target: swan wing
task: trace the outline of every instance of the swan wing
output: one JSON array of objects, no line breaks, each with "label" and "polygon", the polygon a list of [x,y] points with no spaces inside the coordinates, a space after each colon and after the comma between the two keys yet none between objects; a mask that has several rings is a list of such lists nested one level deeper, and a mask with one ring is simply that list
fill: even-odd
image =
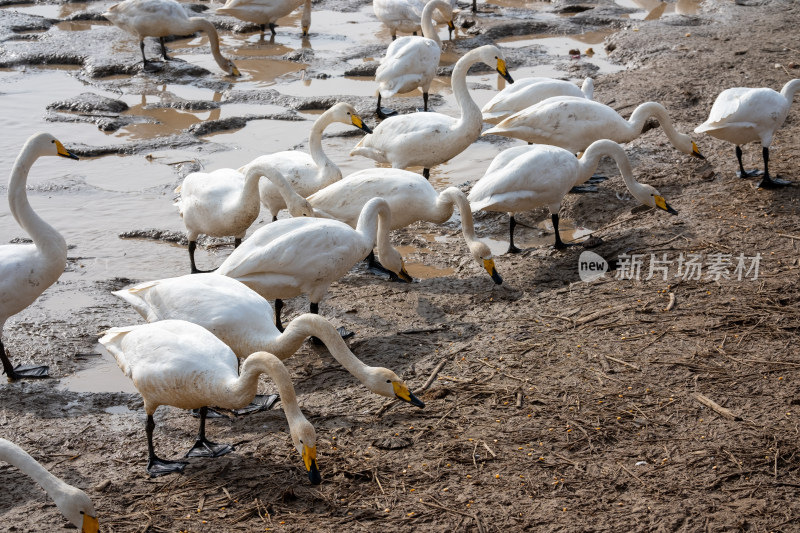
[{"label": "swan wing", "polygon": [[409,36],[393,41],[376,72],[376,79],[381,85],[381,93],[383,97],[389,97],[399,92],[405,92],[421,85],[425,82],[430,83],[434,76],[440,59],[441,51],[435,41],[421,37]]}]

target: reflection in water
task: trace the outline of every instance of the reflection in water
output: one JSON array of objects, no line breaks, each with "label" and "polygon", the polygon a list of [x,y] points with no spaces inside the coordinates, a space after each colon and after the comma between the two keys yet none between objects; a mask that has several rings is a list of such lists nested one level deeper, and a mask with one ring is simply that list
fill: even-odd
[{"label": "reflection in water", "polygon": [[[427,279],[447,276],[453,273],[455,269],[447,267],[443,268],[413,261],[406,258],[412,254],[417,254],[426,255],[432,251],[427,248],[419,248],[415,246],[396,246],[396,248],[404,258],[404,264],[407,271],[412,278],[419,279]],[[429,235],[421,235],[430,241],[433,236]]]},{"label": "reflection in water", "polygon": [[8,10],[51,19],[63,19],[68,17],[75,13],[87,10],[90,4],[83,2],[68,2],[56,4],[31,3],[7,4],[9,5],[0,6],[0,10]]},{"label": "reflection in water", "polygon": [[105,348],[98,344],[94,347],[102,356],[90,368],[78,372],[70,376],[60,379],[59,389],[75,392],[114,393],[118,392],[131,393],[137,392],[131,380],[123,374],[114,358]]},{"label": "reflection in water", "polygon": [[[554,242],[553,227],[550,217],[539,222],[535,227],[524,226],[518,222],[514,236],[515,244],[522,249],[552,247]],[[577,226],[574,220],[559,218],[559,228],[562,241],[568,244],[585,241],[594,230],[583,227]],[[505,254],[508,249],[508,224],[501,224],[504,232],[503,239],[482,236],[481,240],[485,241],[489,246],[494,256]]]},{"label": "reflection in water", "polygon": [[676,2],[666,2],[659,0],[615,0],[617,4],[623,7],[642,10],[642,12],[630,14],[630,18],[649,20],[655,20],[665,16],[678,14],[689,15],[693,15],[698,13],[703,0],[679,0]]}]

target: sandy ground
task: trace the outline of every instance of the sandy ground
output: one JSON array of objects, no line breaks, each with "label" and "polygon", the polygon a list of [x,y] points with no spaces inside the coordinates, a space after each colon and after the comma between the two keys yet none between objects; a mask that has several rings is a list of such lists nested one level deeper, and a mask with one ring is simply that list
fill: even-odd
[{"label": "sandy ground", "polygon": [[[638,180],[657,186],[680,216],[633,208],[614,166],[602,166],[613,177],[596,194],[568,196],[561,215],[597,230],[604,243],[592,249],[618,269],[586,284],[578,276],[579,247],[557,253],[547,246],[496,258],[505,283],[497,287],[460,248],[422,239],[419,234],[454,236],[456,227],[421,224],[396,233],[395,243],[425,246],[424,262],[454,273],[408,285],[388,283],[355,271],[334,285],[320,313],[358,332],[349,347],[362,360],[398,371],[427,404],[423,411],[370,395],[324,351],[307,344],[289,363],[304,412],[316,429],[323,484],[312,487],[292,446],[281,409],[245,417],[209,421],[210,438],[238,444],[236,452],[215,460],[192,459],[184,474],[150,479],[145,472],[144,413],[139,395],[72,393],[56,389],[56,380],[0,384],[0,435],[21,444],[54,473],[89,492],[98,510],[102,532],[219,531],[794,531],[800,528],[798,453],[800,354],[797,348],[799,205],[800,189],[756,190],[753,181],[736,179],[733,147],[705,136],[694,138],[708,160],[698,161],[673,150],[657,128],[627,146]],[[626,27],[605,41],[613,59],[630,66],[622,73],[596,77],[596,98],[627,115],[638,103],[654,99],[667,106],[680,131],[690,131],[704,120],[718,92],[731,86],[779,87],[800,75],[797,41],[800,7],[795,2],[709,1],[699,15],[644,22],[606,15],[609,24]],[[96,361],[96,333],[106,327],[136,322],[137,316],[109,292],[138,280],[60,283],[7,325],[4,339],[11,352],[48,365],[58,379]],[[5,465],[0,468],[0,504],[1,530],[18,532],[63,530],[67,523],[40,488]],[[161,408],[156,415],[156,448],[166,457],[181,457],[196,433],[196,419],[177,409]],[[770,167],[774,174],[800,181],[800,112],[796,104],[772,145]],[[97,304],[58,312],[41,307],[46,298],[78,292],[89,293]],[[478,218],[479,234],[506,239],[507,216],[489,213]],[[695,253],[706,266],[699,280],[679,276],[677,258]],[[536,235],[545,210],[520,215],[520,235]],[[626,277],[622,254],[644,254],[640,279]],[[706,265],[730,253],[729,279],[709,277]],[[667,275],[648,278],[651,254],[670,260]],[[748,265],[760,253],[759,274],[733,271],[741,254]],[[745,164],[761,167],[760,148],[745,146]],[[299,299],[288,306],[288,317],[306,309],[307,301]],[[71,257],[67,270],[79,268],[81,258]]]}]

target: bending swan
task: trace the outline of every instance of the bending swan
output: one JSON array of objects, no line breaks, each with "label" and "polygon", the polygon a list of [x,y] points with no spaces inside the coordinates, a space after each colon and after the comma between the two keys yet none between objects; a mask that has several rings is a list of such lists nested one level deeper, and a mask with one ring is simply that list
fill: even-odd
[{"label": "bending swan", "polygon": [[27,176],[34,162],[41,156],[57,156],[78,159],[50,134],[37,132],[27,140],[13,166],[8,184],[8,200],[11,214],[22,229],[30,235],[33,244],[0,245],[0,361],[9,380],[25,378],[40,378],[48,376],[48,366],[13,367],[2,342],[2,330],[7,319],[23,310],[36,300],[42,293],[60,277],[66,265],[67,245],[61,234],[37,215],[29,203],[26,192]]},{"label": "bending swan", "polygon": [[234,450],[231,446],[212,443],[205,438],[205,422],[206,406],[211,405],[229,409],[245,407],[255,396],[260,375],[266,373],[276,382],[294,445],[302,457],[311,482],[317,485],[321,480],[316,461],[316,435],[313,427],[300,412],[289,374],[278,358],[268,352],[256,352],[246,359],[239,372],[237,357],[225,344],[203,327],[182,320],[163,320],[155,323],[109,329],[99,340],[114,356],[123,372],[131,379],[144,400],[148,454],[147,472],[153,477],[183,471],[186,462],[163,460],[155,455],[152,436],[155,426],[153,415],[159,406],[168,405],[184,409],[201,409],[199,438],[187,456],[215,457]]},{"label": "bending swan", "polygon": [[303,4],[303,10],[301,20],[302,37],[307,37],[310,28],[311,18],[311,0],[228,0],[224,5],[216,10],[217,13],[232,16],[244,21],[259,24],[262,35],[268,25],[273,36],[277,34],[275,29],[277,20],[288,15],[296,8]]},{"label": "bending swan", "polygon": [[99,533],[99,524],[93,503],[85,492],[68,484],[51,473],[20,447],[6,439],[0,438],[0,461],[4,461],[16,467],[32,478],[44,489],[63,515],[82,533]]},{"label": "bending swan", "polygon": [[572,96],[592,100],[594,88],[593,79],[586,77],[580,89],[573,83],[562,80],[540,77],[522,78],[506,87],[492,98],[482,109],[482,116],[485,121],[500,121],[515,113],[519,112],[548,98],[559,96]]},{"label": "bending swan", "polygon": [[425,407],[409,390],[406,384],[391,370],[381,367],[368,367],[351,352],[335,328],[324,318],[310,313],[301,315],[290,322],[283,333],[276,328],[272,309],[268,302],[254,291],[235,279],[217,274],[200,274],[177,277],[142,283],[134,287],[112,293],[129,303],[149,322],[172,319],[189,321],[204,327],[231,348],[240,359],[245,359],[255,351],[268,351],[283,361],[292,356],[310,335],[321,339],[333,357],[373,393],[390,398],[398,398],[419,407]]},{"label": "bending swan", "polygon": [[633,196],[643,204],[677,214],[666,202],[657,190],[651,186],[637,182],[633,177],[629,159],[620,145],[610,140],[600,140],[593,143],[586,149],[581,158],[576,158],[572,152],[561,148],[545,145],[519,146],[506,149],[495,157],[484,175],[473,187],[468,197],[473,211],[482,210],[508,212],[510,216],[509,246],[508,253],[517,253],[521,251],[514,243],[515,213],[546,206],[550,209],[555,236],[555,249],[567,247],[560,238],[558,227],[558,215],[562,200],[572,187],[587,182],[603,156],[608,156],[615,160],[627,187]]},{"label": "bending swan", "polygon": [[205,32],[208,36],[212,55],[215,61],[222,70],[231,76],[240,76],[240,72],[232,61],[222,56],[219,47],[219,38],[216,30],[212,23],[202,17],[189,17],[181,4],[175,0],[127,0],[113,5],[103,15],[116,26],[139,38],[144,68],[147,69],[149,64],[144,51],[144,37],[158,37],[161,47],[162,55],[165,61],[169,60],[164,40],[164,36],[175,35],[191,35],[198,31]]},{"label": "bending swan", "polygon": [[423,166],[423,176],[429,177],[430,168],[454,157],[471,145],[480,135],[483,122],[480,109],[469,94],[466,83],[466,76],[470,67],[479,62],[496,66],[497,72],[511,83],[514,83],[507,70],[503,53],[495,45],[486,45],[470,51],[460,58],[453,69],[451,81],[454,94],[462,115],[457,119],[437,112],[419,113],[390,117],[379,124],[372,133],[364,137],[351,151],[351,155],[360,155],[373,159],[379,163],[389,164],[394,168],[404,169],[413,166]]}]

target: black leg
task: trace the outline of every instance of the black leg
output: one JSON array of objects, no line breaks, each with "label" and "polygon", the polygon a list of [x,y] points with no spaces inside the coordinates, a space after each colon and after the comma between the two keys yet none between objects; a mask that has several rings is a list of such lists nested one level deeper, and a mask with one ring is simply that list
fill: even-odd
[{"label": "black leg", "polygon": [[376,114],[380,119],[384,119],[398,114],[395,110],[387,108],[381,108],[381,95],[382,94],[378,93],[377,102]]},{"label": "black leg", "polygon": [[392,36],[392,41],[395,41],[397,37],[396,38],[396,34],[395,34],[393,35]]},{"label": "black leg", "polygon": [[515,218],[512,213],[509,222],[509,247],[506,253],[519,253],[523,250],[514,245],[514,231],[516,226],[516,222]]},{"label": "black leg", "polygon": [[285,331],[282,325],[281,318],[281,311],[283,307],[283,301],[280,299],[275,299],[275,322],[276,328],[281,332]]},{"label": "black leg", "polygon": [[8,381],[12,381],[20,379],[40,379],[49,377],[48,370],[49,366],[33,366],[29,365],[13,367],[1,339],[0,340],[0,360],[2,361],[3,371],[7,376]]},{"label": "black leg", "polygon": [[[347,330],[343,327],[339,327],[337,330],[342,338],[345,339],[353,336],[354,332]],[[319,308],[318,303],[310,302],[310,313],[315,314],[319,314]],[[313,336],[308,339],[314,344],[317,345],[322,345],[324,344],[321,340]]]},{"label": "black leg", "polygon": [[164,37],[160,37],[159,40],[163,57],[165,61],[168,61],[172,59],[168,57],[168,56],[165,44]]},{"label": "black leg", "polygon": [[260,27],[262,35],[264,33],[266,29],[266,25],[265,24],[261,24]]},{"label": "black leg", "polygon": [[740,146],[736,145],[735,149],[735,153],[737,158],[739,169],[736,175],[740,178],[749,178],[757,176],[762,174],[762,171],[758,170],[752,170],[748,171],[744,169],[742,159],[742,150]]},{"label": "black leg", "polygon": [[269,23],[269,27],[272,34],[272,35],[276,35],[276,25],[273,23]]},{"label": "black leg", "polygon": [[242,239],[238,238],[235,238],[234,241],[234,247],[236,248],[242,243]]},{"label": "black leg", "polygon": [[559,218],[557,213],[553,213],[551,216],[552,221],[555,235],[555,242],[554,247],[557,249],[563,249],[573,245],[570,244],[566,244],[562,241],[560,237],[559,226]]},{"label": "black leg", "polygon": [[146,430],[148,449],[148,460],[147,471],[152,477],[156,477],[173,473],[178,473],[183,471],[187,463],[182,461],[169,461],[158,458],[154,452],[153,439],[153,432],[155,425],[152,415],[147,415]]},{"label": "black leg", "polygon": [[201,273],[207,273],[212,272],[217,269],[207,270],[199,270],[196,266],[194,255],[196,248],[196,241],[189,241],[189,245],[188,247],[190,258],[191,272],[192,274]]},{"label": "black leg", "polygon": [[428,168],[423,168],[423,172],[422,174],[428,181],[430,178],[430,169]]},{"label": "black leg", "polygon": [[477,12],[477,0],[473,0],[472,5],[472,11],[473,13]]},{"label": "black leg", "polygon": [[769,158],[769,147],[762,147],[762,154],[764,162],[764,174],[762,179],[756,187],[768,189],[769,188],[778,188],[791,185],[791,182],[786,180],[775,178],[771,178],[769,174],[768,164]]},{"label": "black leg", "polygon": [[140,43],[140,49],[142,54],[143,60],[144,65],[146,66],[148,61],[147,60],[144,49],[145,48],[143,40],[141,40]]},{"label": "black leg", "polygon": [[208,407],[202,407],[199,412],[200,416],[200,426],[198,436],[196,441],[192,448],[186,453],[185,457],[208,457],[213,458],[221,456],[231,452],[234,450],[233,446],[214,443],[208,440],[205,435],[205,422],[208,411]]},{"label": "black leg", "polygon": [[428,107],[429,93],[427,92],[423,92],[423,104],[424,104],[422,109],[418,108],[417,109],[418,112],[426,112],[428,111]]}]

